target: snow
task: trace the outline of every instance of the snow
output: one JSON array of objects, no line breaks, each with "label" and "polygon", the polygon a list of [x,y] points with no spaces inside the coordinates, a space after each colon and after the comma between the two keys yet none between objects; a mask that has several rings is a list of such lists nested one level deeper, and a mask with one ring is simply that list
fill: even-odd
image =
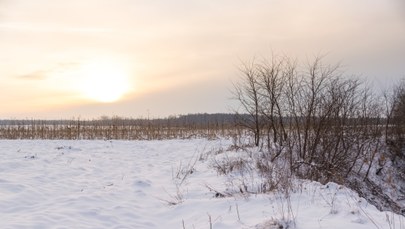
[{"label": "snow", "polygon": [[232,143],[227,140],[213,140],[196,139],[190,140],[138,141],[94,141],[0,140],[0,228],[168,228],[254,228],[261,229],[288,227],[302,229],[325,228],[365,229],[374,228],[405,228],[405,217],[388,212],[381,212],[349,189],[333,183],[324,185],[309,181],[296,181],[298,188],[288,197],[279,192],[263,194],[236,195],[217,198],[214,190],[224,191],[229,185],[229,177],[220,175],[213,169],[212,162],[215,153],[227,148]]}]

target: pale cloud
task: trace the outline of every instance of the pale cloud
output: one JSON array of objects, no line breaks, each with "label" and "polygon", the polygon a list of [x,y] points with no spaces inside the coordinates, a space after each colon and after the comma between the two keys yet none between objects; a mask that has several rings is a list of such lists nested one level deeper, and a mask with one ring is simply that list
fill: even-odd
[{"label": "pale cloud", "polygon": [[16,76],[17,79],[26,80],[45,80],[50,78],[51,77],[56,77],[61,74],[71,71],[80,66],[80,63],[76,62],[67,62],[63,63],[57,63],[53,66],[50,67],[46,69],[35,70],[31,72],[24,74]]},{"label": "pale cloud", "polygon": [[24,80],[42,80],[46,79],[46,76],[47,72],[45,71],[36,71],[34,72],[22,75],[17,76],[17,78]]},{"label": "pale cloud", "polygon": [[20,32],[25,32],[48,33],[109,33],[113,32],[113,29],[109,28],[95,27],[62,27],[57,25],[47,24],[35,24],[27,22],[26,23],[18,22],[14,22],[8,23],[0,23],[0,30],[8,30]]}]

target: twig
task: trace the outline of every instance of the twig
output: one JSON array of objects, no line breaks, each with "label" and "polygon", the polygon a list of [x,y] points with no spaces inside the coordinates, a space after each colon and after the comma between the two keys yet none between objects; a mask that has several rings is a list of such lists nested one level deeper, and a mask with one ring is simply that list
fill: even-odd
[{"label": "twig", "polygon": [[215,197],[218,198],[228,197],[233,196],[229,193],[221,192],[211,187],[207,184],[204,185],[210,190],[208,191],[210,191],[215,193]]},{"label": "twig", "polygon": [[212,229],[212,222],[211,215],[210,215],[207,213],[209,219],[210,229]]},{"label": "twig", "polygon": [[235,206],[236,204],[236,210],[239,222],[241,221],[238,207],[238,205],[236,202]]}]

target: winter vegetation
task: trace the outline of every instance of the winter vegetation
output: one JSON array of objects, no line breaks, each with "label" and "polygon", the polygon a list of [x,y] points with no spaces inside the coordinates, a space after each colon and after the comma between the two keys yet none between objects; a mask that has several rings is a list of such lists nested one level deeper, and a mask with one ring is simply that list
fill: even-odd
[{"label": "winter vegetation", "polygon": [[347,228],[374,228],[405,229],[405,81],[380,95],[370,88],[366,82],[353,76],[349,76],[337,65],[325,65],[320,57],[305,65],[296,60],[286,57],[273,56],[272,58],[243,64],[241,68],[241,80],[235,83],[234,98],[241,104],[234,114],[204,114],[184,115],[158,119],[132,119],[117,117],[104,117],[93,120],[0,120],[0,151],[3,158],[0,162],[0,200],[1,228],[240,228],[272,229]]},{"label": "winter vegetation", "polygon": [[303,66],[296,60],[285,57],[273,56],[272,60],[266,60],[245,64],[241,70],[243,77],[241,82],[235,85],[235,97],[240,101],[241,111],[250,115],[240,115],[240,124],[250,130],[255,146],[262,150],[262,159],[258,161],[258,170],[273,171],[277,163],[282,163],[285,175],[322,182],[334,182],[345,185],[357,191],[380,209],[389,210],[404,215],[405,199],[405,146],[404,141],[405,133],[404,116],[405,92],[405,82],[401,82],[390,92],[378,95],[363,81],[352,76],[346,76],[339,66],[325,65],[319,57],[312,62]]},{"label": "winter vegetation", "polygon": [[72,140],[76,139],[99,140],[108,140],[113,139],[118,140],[151,140],[174,139],[184,139],[201,137],[206,138],[232,136],[238,127],[235,124],[235,114],[188,114],[190,115],[173,116],[166,118],[155,119],[143,118],[134,119],[115,116],[111,117],[104,116],[98,119],[90,120],[85,120],[78,118],[74,118],[70,120],[4,120],[0,121],[0,138],[5,139],[61,139]]},{"label": "winter vegetation", "polygon": [[66,1],[44,0],[0,0],[0,229],[297,229],[405,229],[405,0],[382,1],[260,0],[201,1],[75,0]]}]

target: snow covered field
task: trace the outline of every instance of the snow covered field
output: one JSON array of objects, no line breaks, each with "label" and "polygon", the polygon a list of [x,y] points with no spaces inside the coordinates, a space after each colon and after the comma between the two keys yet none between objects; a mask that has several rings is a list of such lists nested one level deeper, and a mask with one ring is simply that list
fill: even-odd
[{"label": "snow covered field", "polygon": [[219,175],[212,167],[212,159],[215,155],[209,153],[229,146],[232,142],[221,140],[114,141],[53,141],[41,140],[33,141],[25,140],[7,141],[0,141],[0,228],[212,228],[279,228],[284,223],[290,222],[290,228],[308,229],[321,228],[369,229],[374,228],[405,229],[405,217],[387,212],[380,212],[351,190],[335,184],[322,185],[314,182],[298,181],[301,188],[288,199],[279,193],[265,194],[236,195],[231,197],[218,197],[212,189],[223,190],[229,185],[229,177]]}]

